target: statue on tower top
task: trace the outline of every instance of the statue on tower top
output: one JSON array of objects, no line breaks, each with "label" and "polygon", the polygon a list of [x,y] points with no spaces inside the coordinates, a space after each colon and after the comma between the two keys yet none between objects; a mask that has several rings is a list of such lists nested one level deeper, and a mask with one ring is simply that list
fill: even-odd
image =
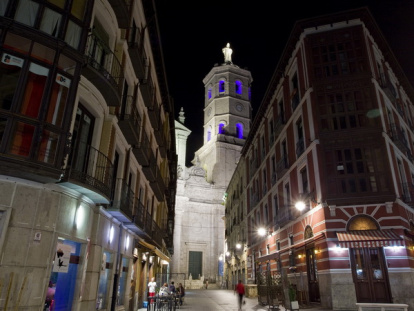
[{"label": "statue on tower top", "polygon": [[231,56],[233,51],[230,47],[230,45],[231,44],[227,43],[226,47],[222,49],[222,51],[224,55],[224,62],[227,64],[232,64]]}]

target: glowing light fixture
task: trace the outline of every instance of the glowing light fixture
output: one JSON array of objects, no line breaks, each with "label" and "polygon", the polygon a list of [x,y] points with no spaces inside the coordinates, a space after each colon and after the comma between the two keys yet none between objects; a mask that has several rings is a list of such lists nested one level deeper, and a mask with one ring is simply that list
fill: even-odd
[{"label": "glowing light fixture", "polygon": [[258,234],[261,236],[265,236],[267,232],[268,231],[264,228],[262,227],[258,229]]},{"label": "glowing light fixture", "polygon": [[76,229],[82,228],[81,227],[84,222],[85,214],[85,213],[84,209],[82,205],[79,205],[77,209],[76,208],[75,223]]},{"label": "glowing light fixture", "polygon": [[113,243],[112,242],[114,235],[114,228],[112,224],[109,232],[109,243]]}]

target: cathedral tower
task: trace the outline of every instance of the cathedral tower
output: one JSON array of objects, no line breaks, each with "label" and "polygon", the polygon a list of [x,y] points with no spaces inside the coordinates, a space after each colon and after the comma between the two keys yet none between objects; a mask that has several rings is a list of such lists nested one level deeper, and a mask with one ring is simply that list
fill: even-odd
[{"label": "cathedral tower", "polygon": [[174,236],[174,254],[171,264],[171,277],[176,283],[181,282],[188,288],[201,288],[207,278],[210,282],[209,286],[214,287],[214,283],[219,284],[222,280],[222,263],[218,257],[223,253],[225,234],[223,197],[240,157],[240,153],[251,126],[250,86],[252,79],[250,72],[233,64],[231,58],[232,51],[229,44],[223,49],[224,57],[224,63],[214,66],[203,81],[205,86],[204,125],[203,145],[195,154],[192,167],[185,167],[185,144],[191,131],[184,126],[184,112],[180,111],[180,122],[176,121],[176,131],[177,151],[184,154],[178,154],[179,171],[178,175],[175,211]]},{"label": "cathedral tower", "polygon": [[229,44],[223,50],[225,61],[222,65],[216,65],[207,75],[203,81],[205,88],[204,121],[204,141],[203,145],[195,154],[195,159],[206,172],[207,176],[207,181],[219,186],[227,187],[238,160],[241,149],[250,130],[251,119],[250,86],[253,80],[250,71],[243,69],[232,63],[231,58],[232,51]]}]

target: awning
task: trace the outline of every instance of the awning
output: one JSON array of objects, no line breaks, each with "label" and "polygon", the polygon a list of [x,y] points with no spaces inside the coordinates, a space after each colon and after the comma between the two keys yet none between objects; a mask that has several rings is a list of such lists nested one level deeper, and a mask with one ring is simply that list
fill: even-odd
[{"label": "awning", "polygon": [[344,248],[361,248],[372,247],[395,246],[403,246],[403,239],[391,230],[361,230],[359,231],[337,232],[337,236],[339,241],[339,245]]},{"label": "awning", "polygon": [[155,248],[154,251],[157,256],[164,260],[168,262],[170,262],[170,258],[163,253],[162,252],[162,251],[157,248]]}]

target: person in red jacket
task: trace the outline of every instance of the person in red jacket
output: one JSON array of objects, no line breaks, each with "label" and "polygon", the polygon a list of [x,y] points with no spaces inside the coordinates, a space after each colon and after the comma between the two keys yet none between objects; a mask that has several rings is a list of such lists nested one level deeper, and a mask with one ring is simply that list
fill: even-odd
[{"label": "person in red jacket", "polygon": [[243,298],[245,294],[245,290],[244,285],[240,279],[235,287],[235,291],[234,289],[235,294],[237,292],[239,296],[238,298],[239,298],[238,302],[239,310],[243,309],[242,308],[242,306]]}]

